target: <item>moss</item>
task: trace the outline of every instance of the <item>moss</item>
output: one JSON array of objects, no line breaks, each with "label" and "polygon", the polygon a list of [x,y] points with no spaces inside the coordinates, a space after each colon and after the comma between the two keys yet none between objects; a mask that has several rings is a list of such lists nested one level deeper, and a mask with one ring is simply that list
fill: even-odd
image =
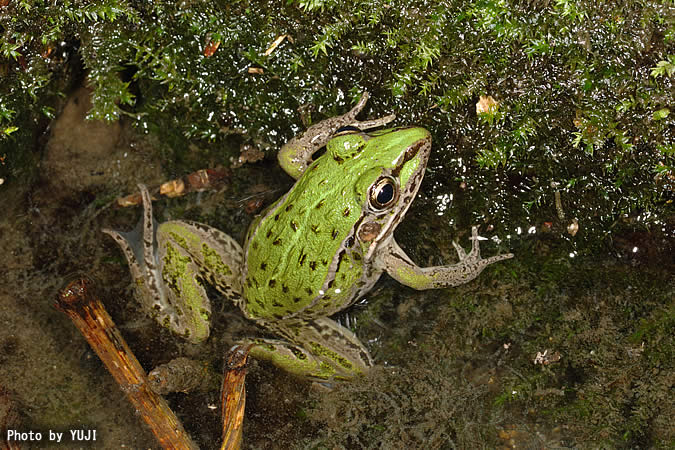
[{"label": "moss", "polygon": [[[659,212],[664,194],[673,189],[668,175],[652,181],[657,172],[672,174],[672,152],[657,152],[672,147],[672,78],[673,30],[666,5],[656,1],[609,5],[563,0],[532,5],[500,1],[392,1],[362,2],[316,1],[290,1],[280,9],[276,2],[197,2],[140,4],[109,0],[51,5],[29,0],[9,3],[0,13],[11,20],[3,22],[1,46],[8,83],[3,83],[0,117],[4,140],[20,140],[19,133],[32,131],[22,117],[39,115],[60,87],[52,82],[60,67],[82,60],[94,92],[91,118],[113,120],[126,115],[143,130],[162,133],[172,147],[170,161],[183,160],[191,142],[222,150],[227,135],[243,133],[266,149],[276,148],[287,140],[298,123],[294,111],[302,111],[305,125],[346,107],[344,97],[354,99],[364,88],[394,95],[377,109],[395,109],[404,123],[424,122],[443,145],[442,162],[449,163],[453,153],[473,154],[480,166],[501,171],[513,181],[520,206],[549,204],[554,180],[567,198],[596,197],[608,200],[594,214],[606,224],[613,218],[639,208]],[[498,117],[482,122],[470,111],[480,95],[492,95],[500,104]],[[566,206],[569,215],[586,216],[583,201]],[[273,52],[265,53],[276,37],[289,35]],[[310,105],[325,107],[318,116]],[[249,68],[261,69],[263,73],[248,73]]]},{"label": "moss", "polygon": [[493,445],[497,442],[493,433],[486,433],[487,425],[491,420],[489,412],[482,407],[489,392],[486,385],[476,386],[456,376],[461,369],[460,365],[438,360],[432,365],[428,364],[428,353],[420,352],[414,363],[402,370],[379,369],[368,378],[341,385],[333,391],[323,395],[309,417],[320,426],[320,435],[307,443],[306,448],[332,448],[336,446],[345,446],[349,448],[454,448],[476,448]]}]

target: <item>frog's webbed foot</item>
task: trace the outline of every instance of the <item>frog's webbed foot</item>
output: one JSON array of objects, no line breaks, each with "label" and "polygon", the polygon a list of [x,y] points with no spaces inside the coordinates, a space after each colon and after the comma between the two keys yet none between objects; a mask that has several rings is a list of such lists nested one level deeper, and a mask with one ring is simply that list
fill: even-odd
[{"label": "frog's webbed foot", "polygon": [[381,118],[359,121],[355,118],[365,106],[369,97],[368,93],[364,92],[357,104],[348,112],[340,116],[325,119],[311,126],[303,133],[283,145],[278,154],[278,160],[282,168],[291,176],[296,179],[302,175],[312,162],[312,155],[326,144],[341,127],[354,127],[365,130],[385,125],[395,119],[394,113]]},{"label": "frog's webbed foot", "polygon": [[389,243],[383,258],[382,267],[388,274],[401,283],[418,290],[430,289],[453,286],[464,284],[474,279],[489,265],[513,257],[512,253],[494,256],[486,259],[480,257],[478,229],[475,225],[472,229],[472,250],[467,254],[461,246],[453,241],[453,245],[457,251],[460,262],[446,266],[438,266],[422,268],[416,265],[398,245],[394,240]]},{"label": "frog's webbed foot", "polygon": [[270,361],[275,365],[291,373],[317,381],[348,380],[365,373],[373,364],[372,358],[367,350],[354,334],[331,319],[327,318],[320,318],[304,322],[280,323],[269,326],[269,329],[290,340],[257,339],[245,342],[256,344],[251,350],[251,355],[256,358]]},{"label": "frog's webbed foot", "polygon": [[[120,232],[109,229],[102,230],[116,241],[127,259],[137,292],[137,297],[144,310],[151,315],[163,326],[193,342],[201,342],[209,336],[208,317],[210,313],[210,304],[200,280],[199,267],[182,253],[172,251],[173,247],[163,246],[158,241],[157,224],[152,215],[152,199],[145,185],[139,184],[143,205],[143,216],[132,232]],[[192,293],[191,303],[185,301],[183,295],[186,292]]]},{"label": "frog's webbed foot", "polygon": [[135,228],[129,232],[124,232],[103,228],[102,232],[112,237],[121,249],[127,260],[135,284],[139,290],[139,299],[143,307],[148,311],[158,311],[161,316],[164,302],[161,293],[161,280],[158,274],[155,247],[155,233],[156,225],[152,212],[152,199],[145,185],[138,184],[142,199],[143,213]]}]

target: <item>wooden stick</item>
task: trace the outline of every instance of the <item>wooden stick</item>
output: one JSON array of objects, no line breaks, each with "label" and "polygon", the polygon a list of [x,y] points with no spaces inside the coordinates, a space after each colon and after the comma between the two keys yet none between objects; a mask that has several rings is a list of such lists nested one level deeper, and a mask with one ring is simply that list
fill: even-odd
[{"label": "wooden stick", "polygon": [[221,395],[221,412],[223,423],[222,443],[221,450],[237,450],[241,448],[246,395],[245,388],[246,364],[248,356],[253,344],[245,345],[235,345],[230,351],[227,357],[225,373]]},{"label": "wooden stick", "polygon": [[184,429],[181,423],[163,398],[151,391],[145,372],[125,341],[101,302],[93,292],[92,282],[88,278],[80,277],[70,283],[58,293],[55,307],[69,316],[100,358],[157,439],[163,449],[198,449]]},{"label": "wooden stick", "polygon": [[[200,192],[209,189],[217,189],[223,186],[226,178],[231,177],[231,170],[220,167],[212,169],[202,169],[189,174],[181,178],[176,179],[163,183],[158,189],[150,189],[154,197],[157,192],[161,195],[171,198],[185,195],[192,192]],[[134,206],[142,204],[142,199],[140,193],[135,193],[116,199],[117,206],[124,207]]]}]

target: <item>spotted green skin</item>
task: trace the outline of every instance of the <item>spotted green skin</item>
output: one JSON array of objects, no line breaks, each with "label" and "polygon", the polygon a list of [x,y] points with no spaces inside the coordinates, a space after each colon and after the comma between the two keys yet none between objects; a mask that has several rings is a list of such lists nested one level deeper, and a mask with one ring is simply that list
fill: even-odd
[{"label": "spotted green skin", "polygon": [[[128,234],[104,229],[119,244],[126,256],[138,289],[140,302],[163,324],[197,344],[208,337],[210,308],[202,283],[205,279],[237,305],[246,316],[282,339],[253,339],[252,356],[266,359],[295,374],[319,380],[348,379],[365,372],[373,363],[369,353],[352,332],[328,317],[349,306],[370,290],[384,271],[408,287],[427,289],[463,284],[473,279],[489,264],[512,257],[508,254],[480,259],[477,229],[472,230],[473,245],[469,255],[455,243],[460,261],[453,265],[422,268],[417,266],[394,241],[393,232],[404,216],[420,186],[431,148],[431,137],[427,130],[417,127],[385,129],[368,133],[362,131],[389,123],[395,116],[363,121],[355,120],[369,97],[365,94],[355,107],[344,115],[324,120],[289,142],[279,151],[279,162],[286,172],[297,180],[291,190],[259,216],[250,227],[243,248],[229,236],[209,226],[195,222],[171,221],[158,225],[153,221],[150,194],[141,184],[145,214],[136,229]],[[314,161],[311,156],[324,145],[327,151]],[[344,126],[360,128],[338,132]]]},{"label": "spotted green skin", "polygon": [[[376,254],[368,248],[381,242],[363,241],[358,235],[361,225],[376,223],[387,236],[397,223],[396,213],[407,207],[419,185],[430,147],[430,134],[422,128],[385,130],[370,135],[360,134],[337,137],[328,142],[326,153],[311,164],[289,193],[272,205],[250,229],[245,247],[246,257],[244,295],[247,300],[246,311],[253,319],[282,320],[300,316],[307,318],[327,317],[348,306],[370,289],[381,273],[373,264]],[[371,209],[368,196],[371,185],[384,176],[395,176],[407,195],[398,207],[380,211]],[[410,158],[405,158],[405,151],[412,148]]]}]

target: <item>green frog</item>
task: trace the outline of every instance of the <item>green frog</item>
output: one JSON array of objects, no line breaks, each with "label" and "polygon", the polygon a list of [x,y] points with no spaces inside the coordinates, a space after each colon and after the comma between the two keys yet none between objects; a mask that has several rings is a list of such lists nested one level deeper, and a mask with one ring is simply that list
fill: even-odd
[{"label": "green frog", "polygon": [[[144,210],[142,218],[134,231],[127,233],[104,229],[119,245],[127,258],[142,303],[160,323],[196,344],[208,338],[211,309],[203,283],[208,282],[240,308],[244,315],[281,339],[256,339],[251,353],[295,374],[317,380],[348,379],[365,372],[374,364],[369,352],[353,333],[328,317],[352,305],[369,291],[384,272],[406,286],[421,290],[461,285],[475,279],[487,265],[512,257],[511,253],[481,259],[476,226],[472,230],[472,249],[468,254],[454,242],[460,260],[457,264],[422,268],[416,265],[396,243],[393,233],[410,206],[420,186],[431,149],[431,135],[425,128],[403,127],[366,132],[392,122],[394,115],[363,121],[355,119],[369,98],[366,92],[352,110],[343,115],[321,121],[284,145],[277,156],[281,167],[296,180],[291,190],[260,214],[250,226],[243,247],[227,234],[201,223],[176,220],[158,224],[153,219],[151,198],[145,186],[140,185]],[[313,160],[312,155],[323,147],[326,153]]]}]

